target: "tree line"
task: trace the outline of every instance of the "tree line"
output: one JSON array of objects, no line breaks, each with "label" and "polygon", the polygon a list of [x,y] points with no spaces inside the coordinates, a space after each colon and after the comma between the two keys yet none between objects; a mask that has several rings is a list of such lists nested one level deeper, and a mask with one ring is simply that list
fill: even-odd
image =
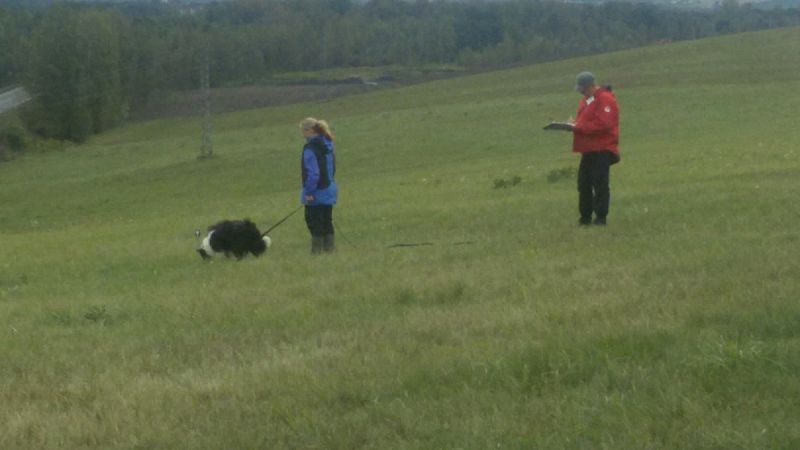
[{"label": "tree line", "polygon": [[22,0],[0,0],[0,86],[22,82],[37,98],[25,116],[32,129],[41,135],[79,141],[121,122],[131,107],[146,101],[156,91],[198,88],[205,65],[210,66],[212,86],[263,82],[280,73],[346,67],[395,65],[458,64],[473,69],[488,69],[523,63],[534,63],[646,45],[661,41],[687,40],[721,34],[800,24],[800,9],[760,10],[728,0],[713,10],[692,11],[660,7],[652,4],[615,2],[596,4],[522,0],[459,2],[434,1],[370,0],[365,3],[351,0],[247,0],[171,6],[157,1],[141,3],[62,3],[34,8]]}]

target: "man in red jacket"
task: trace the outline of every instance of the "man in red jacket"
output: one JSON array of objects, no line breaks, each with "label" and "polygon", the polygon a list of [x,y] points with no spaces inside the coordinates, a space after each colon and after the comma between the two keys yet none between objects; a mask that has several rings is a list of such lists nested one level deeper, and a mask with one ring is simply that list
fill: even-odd
[{"label": "man in red jacket", "polygon": [[592,213],[595,214],[594,225],[605,225],[609,208],[610,196],[609,182],[610,166],[620,161],[618,145],[619,137],[619,111],[615,96],[609,86],[598,86],[592,73],[583,72],[578,75],[575,89],[584,96],[579,105],[576,119],[572,122],[573,142],[573,152],[582,154],[578,177],[580,225],[588,225],[592,223]]}]

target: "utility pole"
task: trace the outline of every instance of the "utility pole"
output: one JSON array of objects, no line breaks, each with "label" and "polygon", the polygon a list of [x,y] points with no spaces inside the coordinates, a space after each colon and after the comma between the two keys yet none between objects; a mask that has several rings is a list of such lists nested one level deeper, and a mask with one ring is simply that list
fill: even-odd
[{"label": "utility pole", "polygon": [[323,26],[322,25],[321,42],[320,60],[321,64],[321,73],[323,80],[323,101],[327,101],[330,100],[330,96],[328,83],[327,62],[327,22],[322,20]]},{"label": "utility pole", "polygon": [[208,48],[206,51],[204,68],[201,80],[201,87],[203,99],[204,113],[204,119],[203,123],[200,153],[197,159],[204,159],[212,157],[213,153],[213,144],[212,140],[213,126],[211,111],[210,76],[210,66],[208,52]]}]

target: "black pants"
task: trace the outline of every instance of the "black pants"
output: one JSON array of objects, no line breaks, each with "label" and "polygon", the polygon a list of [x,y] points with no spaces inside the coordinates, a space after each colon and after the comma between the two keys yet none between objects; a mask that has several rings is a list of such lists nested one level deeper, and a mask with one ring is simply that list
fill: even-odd
[{"label": "black pants", "polygon": [[609,186],[610,172],[610,166],[614,160],[614,156],[611,152],[603,151],[601,152],[592,152],[583,154],[580,163],[578,176],[579,210],[582,222],[590,222],[593,211],[598,219],[605,219],[608,213],[610,200],[610,190]]},{"label": "black pants", "polygon": [[332,215],[333,205],[307,205],[305,208],[305,220],[308,228],[312,236],[319,237],[334,234],[334,230],[332,220]]}]

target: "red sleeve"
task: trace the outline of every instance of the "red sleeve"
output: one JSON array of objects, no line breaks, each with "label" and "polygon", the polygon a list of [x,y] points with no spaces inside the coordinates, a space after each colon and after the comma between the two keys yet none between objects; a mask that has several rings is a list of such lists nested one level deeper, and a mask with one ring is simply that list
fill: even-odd
[{"label": "red sleeve", "polygon": [[575,126],[575,131],[584,134],[598,134],[610,131],[618,125],[618,119],[619,115],[617,103],[612,95],[602,95],[594,98],[596,103],[592,111],[585,117],[580,117]]}]

